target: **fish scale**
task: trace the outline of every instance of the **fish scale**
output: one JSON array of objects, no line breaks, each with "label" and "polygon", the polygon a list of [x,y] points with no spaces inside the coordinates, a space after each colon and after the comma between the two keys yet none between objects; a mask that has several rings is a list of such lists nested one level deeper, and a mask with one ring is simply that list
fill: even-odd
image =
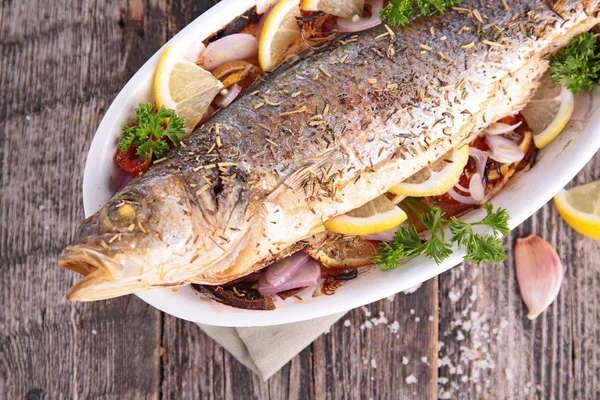
[{"label": "fish scale", "polygon": [[[547,55],[567,44],[571,37],[596,25],[598,2],[566,0],[560,9],[553,9],[543,1],[520,0],[503,2],[469,0],[444,15],[433,15],[393,29],[393,35],[383,26],[335,41],[326,49],[309,55],[282,71],[265,76],[252,93],[246,93],[185,139],[186,148],[172,151],[164,162],[153,166],[146,174],[133,180],[98,213],[84,222],[72,245],[65,249],[58,264],[88,274],[68,292],[72,300],[91,300],[112,297],[163,285],[180,286],[191,283],[222,284],[264,267],[281,252],[323,230],[323,222],[365,204],[458,145],[470,142],[476,133],[493,122],[522,108],[535,90],[540,76],[547,68]],[[121,215],[114,208],[125,200],[135,203],[133,215]],[[119,242],[104,248],[99,241],[120,233]],[[128,228],[141,222],[145,228],[130,232]]]}]

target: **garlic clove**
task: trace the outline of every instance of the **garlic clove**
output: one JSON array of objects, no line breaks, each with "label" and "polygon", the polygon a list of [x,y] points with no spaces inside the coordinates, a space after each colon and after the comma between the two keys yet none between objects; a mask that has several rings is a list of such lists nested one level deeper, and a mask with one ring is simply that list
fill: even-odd
[{"label": "garlic clove", "polygon": [[564,274],[564,268],[555,250],[547,241],[536,235],[530,235],[529,237],[517,240],[515,247],[515,263],[517,279],[523,300],[529,311],[528,318],[532,320],[542,313],[555,299],[559,292],[562,282]]}]

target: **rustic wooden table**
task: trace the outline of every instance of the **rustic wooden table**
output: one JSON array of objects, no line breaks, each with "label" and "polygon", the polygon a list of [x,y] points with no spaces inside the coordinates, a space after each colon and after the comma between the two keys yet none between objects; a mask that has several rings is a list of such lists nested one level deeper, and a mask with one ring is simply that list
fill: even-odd
[{"label": "rustic wooden table", "polygon": [[[2,291],[0,305],[0,399],[75,398],[273,398],[461,398],[600,398],[600,243],[579,236],[563,223],[552,205],[546,205],[505,240],[509,254],[507,263],[479,268],[466,264],[427,282],[412,294],[402,294],[350,312],[267,382],[262,382],[192,324],[163,314],[133,296],[88,304],[75,304],[64,300],[64,294],[76,279],[75,274],[57,268],[56,257],[82,219],[81,178],[85,157],[94,131],[112,100],[132,74],[169,38],[209,7],[213,1],[178,0],[15,1],[5,0],[0,3],[0,178],[0,247]],[[568,270],[558,300],[537,320],[529,322],[518,292],[511,252],[514,239],[537,232],[555,245]],[[600,178],[600,153],[571,183],[578,184]]]}]

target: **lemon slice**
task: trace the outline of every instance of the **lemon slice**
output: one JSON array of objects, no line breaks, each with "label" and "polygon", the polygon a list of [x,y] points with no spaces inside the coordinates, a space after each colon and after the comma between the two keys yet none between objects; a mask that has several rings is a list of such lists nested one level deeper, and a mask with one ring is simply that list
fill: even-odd
[{"label": "lemon slice", "polygon": [[554,203],[558,211],[567,224],[576,231],[588,237],[598,240],[600,240],[600,179],[594,182],[576,187],[569,190],[561,190],[554,198]]},{"label": "lemon slice", "polygon": [[[533,136],[532,132],[528,130],[525,133],[522,140],[519,145],[525,154],[527,154],[532,144],[533,140]],[[500,169],[502,176],[506,176],[508,174],[510,166],[513,164],[516,166],[520,163],[518,161],[513,163],[506,163],[502,165]],[[501,177],[499,173],[495,170],[490,171],[488,175],[488,180],[495,180]]]},{"label": "lemon slice", "polygon": [[299,0],[280,0],[273,8],[268,15],[265,21],[259,38],[258,57],[259,63],[263,71],[269,71],[278,65],[281,60],[283,55],[292,43],[301,37],[301,32],[295,18],[301,17],[299,4]]},{"label": "lemon slice", "polygon": [[185,121],[186,132],[190,132],[202,118],[214,98],[224,86],[211,74],[185,58],[175,48],[167,47],[162,55],[155,72],[154,81],[154,89],[157,108],[163,107],[170,109],[174,109],[179,117]]},{"label": "lemon slice", "polygon": [[392,228],[404,222],[407,218],[407,214],[384,195],[382,195],[357,209],[351,211],[346,214],[335,217],[324,224],[326,229],[332,232],[349,235],[366,235],[384,231]]},{"label": "lemon slice", "polygon": [[465,145],[457,149],[452,149],[431,165],[422,169],[410,177],[398,184],[392,187],[389,191],[395,194],[409,196],[418,197],[442,195],[450,190],[459,179],[469,159],[469,146]]},{"label": "lemon slice", "polygon": [[305,11],[319,11],[340,17],[348,18],[358,14],[359,18],[363,11],[364,5],[364,0],[302,0],[300,6],[301,9]]},{"label": "lemon slice", "polygon": [[534,135],[534,142],[537,148],[542,148],[549,144],[564,128],[569,121],[573,112],[575,102],[573,93],[564,86],[557,83],[548,72],[541,79],[540,86],[537,90],[534,97],[522,111],[523,116],[532,130]]}]

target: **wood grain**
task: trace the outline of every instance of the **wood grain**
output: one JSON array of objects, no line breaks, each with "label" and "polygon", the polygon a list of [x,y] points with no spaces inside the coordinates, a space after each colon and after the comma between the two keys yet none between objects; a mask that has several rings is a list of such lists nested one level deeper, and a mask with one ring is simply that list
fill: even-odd
[{"label": "wood grain", "polygon": [[[193,324],[164,315],[133,296],[89,304],[68,303],[63,295],[77,277],[56,267],[56,257],[82,219],[81,178],[87,150],[100,119],[122,86],[162,44],[210,6],[214,1],[170,0],[24,1],[0,1],[0,188],[0,272],[3,285],[0,298],[0,399],[91,398],[321,399],[358,398],[362,399],[433,398],[447,394],[453,398],[600,398],[600,256],[600,244],[575,234],[557,215],[552,205],[547,205],[505,240],[509,250],[517,237],[537,232],[556,246],[567,266],[566,280],[558,300],[536,322],[527,320],[517,287],[511,256],[506,263],[480,269],[466,264],[424,284],[413,294],[402,294],[350,312],[268,381],[263,383]],[[572,183],[579,184],[600,177],[600,155]],[[416,383],[406,383],[412,375]]]}]

